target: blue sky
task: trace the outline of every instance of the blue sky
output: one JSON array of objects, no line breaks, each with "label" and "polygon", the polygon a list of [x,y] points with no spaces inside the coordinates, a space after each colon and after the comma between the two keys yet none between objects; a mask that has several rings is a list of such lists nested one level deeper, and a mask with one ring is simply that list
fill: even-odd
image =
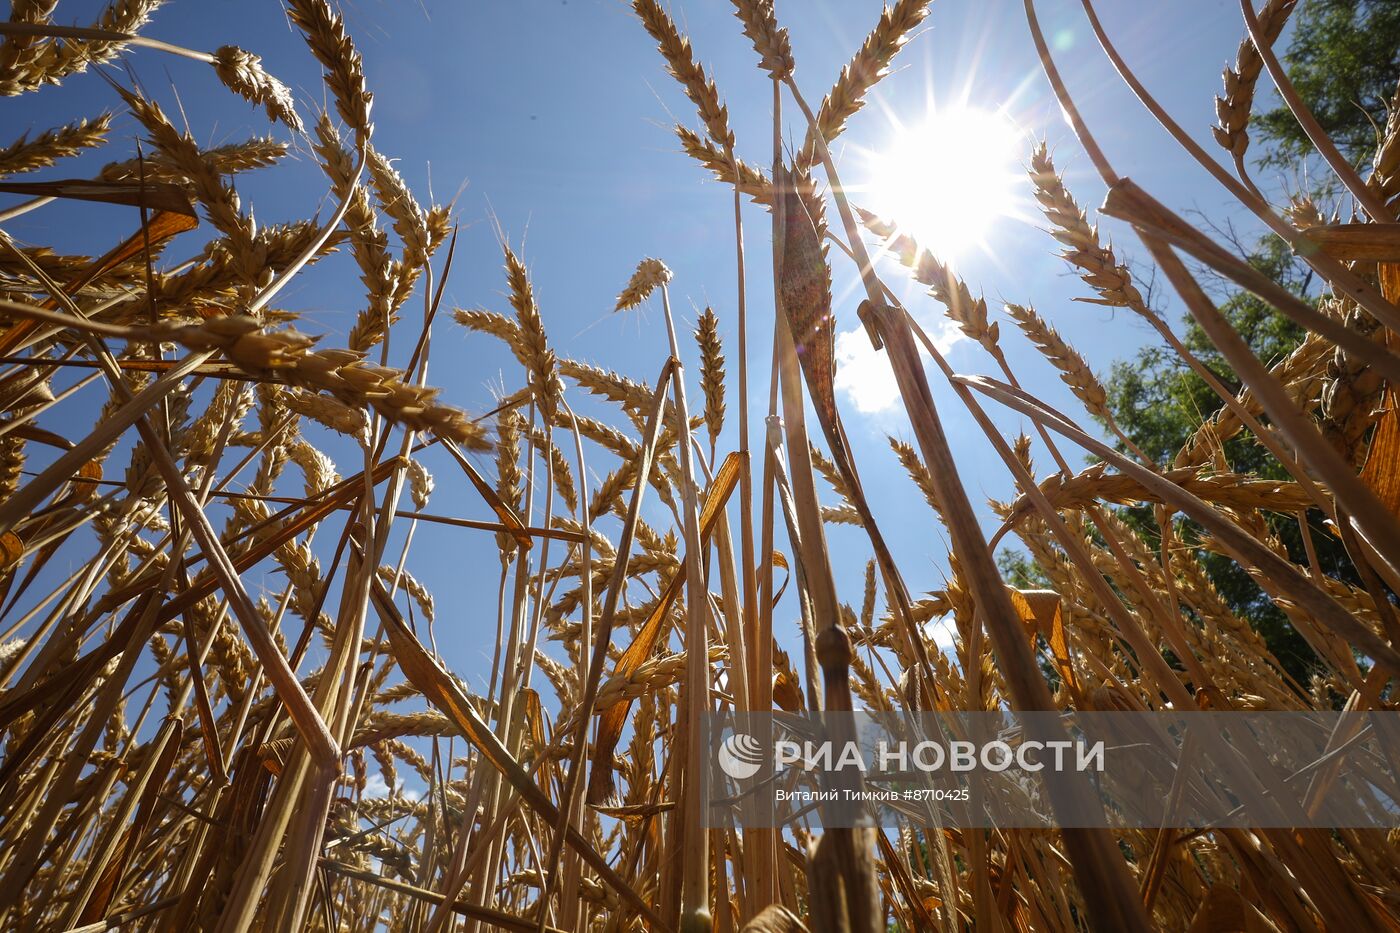
[{"label": "blue sky", "polygon": [[[423,201],[455,199],[461,234],[446,305],[507,310],[498,238],[503,233],[527,260],[552,343],[570,356],[652,381],[667,349],[659,308],[614,316],[613,299],[642,256],[659,256],[673,269],[672,302],[688,329],[706,304],[718,311],[730,364],[730,431],[720,448],[732,450],[735,413],[735,287],[731,198],[679,150],[670,126],[698,122],[645,32],[622,0],[525,0],[515,3],[352,1],[343,7],[374,92],[375,145],[392,158]],[[889,148],[897,120],[917,125],[930,107],[965,98],[969,107],[1006,111],[1027,135],[1017,161],[1028,160],[1032,138],[1047,138],[1072,191],[1090,207],[1104,194],[1048,95],[1017,0],[937,0],[925,25],[835,148],[846,183],[855,189],[871,183],[869,154]],[[1077,1],[1044,0],[1037,6],[1073,94],[1114,164],[1170,206],[1231,217],[1224,194],[1151,123],[1098,50]],[[1033,304],[1103,373],[1150,338],[1141,321],[1071,300],[1087,291],[1055,255],[1024,178],[1014,190],[1020,216],[995,219],[982,250],[961,257],[960,272],[999,318],[1002,300]],[[1234,0],[1179,0],[1166,4],[1104,0],[1099,13],[1124,54],[1169,111],[1207,146],[1221,67],[1232,58],[1244,28]],[[407,564],[438,596],[437,644],[459,672],[480,677],[493,641],[496,560],[490,534],[423,525]],[[145,34],[200,50],[232,43],[262,55],[266,67],[294,88],[304,118],[323,102],[318,69],[273,0],[177,0],[158,12]],[[876,513],[913,590],[940,587],[948,550],[936,523],[889,453],[884,435],[911,436],[899,409],[862,411],[846,396],[846,424]],[[770,158],[769,86],[727,3],[677,0],[669,5],[727,100],[742,157],[764,165]],[[148,50],[132,50],[123,62],[171,114],[182,108],[197,139],[213,146],[270,131],[260,112],[227,95],[206,66]],[[792,34],[800,85],[814,106],[880,14],[880,0],[785,0],[778,13]],[[523,384],[518,367],[492,338],[466,333],[444,315],[435,329],[430,379],[450,401],[475,412],[492,408],[493,392]],[[350,258],[338,255],[294,284],[280,301],[306,313],[301,329],[326,335],[323,345],[339,346],[363,301]],[[239,176],[239,193],[263,224],[326,211],[322,178],[301,142],[300,155],[282,167]],[[57,206],[28,215],[6,229],[24,241],[99,254],[134,225],[118,208]],[[107,84],[91,74],[5,103],[5,139],[120,105]],[[1009,495],[1010,479],[973,422],[936,378],[934,393],[973,502]],[[765,414],[771,304],[766,214],[747,208],[755,419]],[[1013,368],[1046,400],[1088,421],[1046,363],[1003,321],[1003,341]],[[448,460],[434,454],[426,460],[439,481],[430,512],[490,517]],[[868,547],[860,531],[838,527],[830,532],[844,599],[857,604]],[[33,178],[76,177],[131,153],[135,121],[119,115],[112,145],[94,157],[69,161]],[[849,265],[837,262],[838,329],[857,328]],[[992,363],[972,343],[950,341],[949,360],[960,371],[989,372]],[[907,289],[908,307],[934,331],[942,332],[941,309],[916,287]],[[88,423],[100,398],[89,393],[64,410],[75,426]],[[99,4],[73,1],[60,6],[59,21],[87,22]],[[859,364],[857,386],[878,377],[879,358],[866,352]],[[1132,235],[1107,222],[1102,229],[1130,258]],[[796,608],[789,597],[775,619],[789,640]],[[358,468],[350,447],[330,445],[344,474]],[[1030,429],[1018,416],[992,412],[1009,435]],[[787,104],[784,137],[800,139],[803,128]],[[186,256],[203,241],[190,234],[169,255]],[[907,278],[892,265],[882,271],[898,290]],[[72,567],[89,556],[74,549],[64,555]]]}]

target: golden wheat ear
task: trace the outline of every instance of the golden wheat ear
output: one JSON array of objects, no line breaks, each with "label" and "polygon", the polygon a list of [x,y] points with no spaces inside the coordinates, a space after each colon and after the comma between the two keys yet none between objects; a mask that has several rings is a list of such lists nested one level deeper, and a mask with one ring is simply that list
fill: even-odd
[{"label": "golden wheat ear", "polygon": [[[1069,191],[1076,153],[1035,146],[1027,167],[1049,250],[1074,274],[1056,286],[1014,251],[1014,284],[969,281],[898,226],[851,203],[836,145],[938,7],[927,0],[890,0],[812,109],[803,95],[793,44],[823,24],[794,1],[791,37],[773,0],[732,0],[765,98],[724,96],[677,3],[631,0],[636,42],[654,46],[696,115],[676,132],[686,162],[719,184],[732,212],[733,282],[691,280],[694,255],[647,258],[615,282],[619,312],[649,305],[667,332],[658,360],[586,359],[559,326],[593,296],[563,289],[498,230],[502,293],[464,296],[450,344],[433,326],[455,264],[456,213],[425,198],[372,114],[362,53],[331,0],[284,0],[326,101],[304,128],[294,95],[251,50],[215,42],[204,52],[150,34],[161,0],[111,0],[84,26],[54,0],[13,0],[0,27],[0,98],[35,93],[54,112],[78,99],[48,85],[116,90],[141,142],[104,112],[64,113],[0,147],[0,297],[0,930],[210,930],[813,933],[1222,929],[1399,930],[1394,779],[1379,741],[1400,669],[1400,360],[1399,105],[1390,108],[1371,150],[1344,161],[1288,71],[1298,42],[1330,42],[1311,3],[1241,0],[1244,35],[1215,106],[1218,159],[1168,114],[1115,45],[1092,0],[1080,0],[1095,39],[1147,112],[1273,239],[1264,251],[1297,267],[1263,263],[1120,174],[1063,80],[1030,0],[1022,0],[1039,66],[1109,197],[1089,210]],[[983,829],[899,798],[876,828],[836,825],[827,799],[757,826],[763,793],[901,788],[876,777],[784,771],[759,784],[705,787],[707,715],[782,713],[793,726],[815,713],[863,712],[872,724],[954,712],[1169,717],[1167,754],[1142,770],[1170,816],[1137,828],[1092,820],[1105,785],[1017,776],[1005,795],[1074,819]],[[1246,767],[1247,796],[1276,805],[1301,792],[1295,827],[1174,826],[1225,773],[1188,766],[1202,733],[1175,720],[1199,712],[1300,715],[1323,744],[1301,771]],[[1352,202],[1254,184],[1245,159],[1289,113]],[[199,62],[188,74],[223,95],[179,114],[95,66],[156,54]],[[1157,345],[1126,373],[1075,325],[1067,299],[1131,311]],[[284,173],[302,130],[325,184],[259,225],[245,171]],[[891,409],[867,414],[842,389],[839,335],[861,326],[861,358],[896,387]],[[444,361],[473,376],[487,347],[500,352],[486,413],[467,413],[439,386]],[[1337,800],[1358,800],[1370,826],[1303,825]],[[984,286],[1005,311],[1049,367],[1018,353],[981,296]],[[760,168],[735,131],[767,115],[773,135]],[[235,121],[262,107],[273,135],[229,135],[223,105]],[[1254,122],[1266,71],[1284,106]],[[884,257],[921,285],[901,301]],[[1160,279],[1182,300],[1189,331],[1154,286]],[[345,307],[298,310],[322,294],[352,295]],[[1061,383],[1082,417],[1045,401]],[[923,325],[942,314],[954,325],[937,341]],[[115,223],[102,256],[82,252]]]}]

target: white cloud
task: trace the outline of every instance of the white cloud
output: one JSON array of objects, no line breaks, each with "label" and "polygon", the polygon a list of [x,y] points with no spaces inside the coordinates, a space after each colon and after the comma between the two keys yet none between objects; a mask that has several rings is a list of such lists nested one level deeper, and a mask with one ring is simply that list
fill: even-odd
[{"label": "white cloud", "polygon": [[387,797],[394,793],[408,800],[417,800],[422,797],[423,791],[421,787],[411,787],[401,780],[396,788],[390,789],[378,769],[372,769],[367,776],[363,796],[370,798],[382,798]]},{"label": "white cloud", "polygon": [[389,796],[390,791],[382,775],[377,769],[367,775],[363,796],[370,798],[381,798]]},{"label": "white cloud", "polygon": [[893,372],[882,353],[875,350],[863,328],[838,334],[835,345],[836,371],[834,383],[837,390],[846,394],[861,413],[868,414],[883,411],[893,406],[899,396]]},{"label": "white cloud", "polygon": [[[836,371],[834,383],[837,390],[845,394],[861,414],[874,414],[890,410],[896,406],[900,398],[894,374],[883,350],[875,350],[864,328],[859,328],[838,334],[835,343]],[[936,326],[928,328],[936,347],[944,353],[963,337],[951,321],[941,320]]]},{"label": "white cloud", "polygon": [[925,628],[925,636],[930,637],[937,648],[951,657],[954,653],[957,632],[951,615],[945,615],[930,621]]}]

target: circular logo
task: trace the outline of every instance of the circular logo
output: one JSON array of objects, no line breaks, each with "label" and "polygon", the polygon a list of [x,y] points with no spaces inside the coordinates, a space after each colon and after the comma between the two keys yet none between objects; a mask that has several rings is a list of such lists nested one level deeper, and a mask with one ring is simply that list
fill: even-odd
[{"label": "circular logo", "polygon": [[755,737],[742,733],[733,733],[720,744],[717,754],[718,763],[722,771],[731,778],[742,780],[753,777],[762,767],[762,747]]}]

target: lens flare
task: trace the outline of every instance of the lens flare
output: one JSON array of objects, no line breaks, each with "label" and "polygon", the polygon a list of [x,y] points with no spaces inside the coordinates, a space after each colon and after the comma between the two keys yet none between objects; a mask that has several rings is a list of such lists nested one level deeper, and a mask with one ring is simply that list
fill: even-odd
[{"label": "lens flare", "polygon": [[866,196],[871,209],[898,226],[944,262],[954,262],[975,247],[985,247],[997,219],[1014,213],[1017,189],[1026,179],[1018,163],[1025,147],[1022,131],[1002,112],[963,107],[934,111],[920,124],[898,128],[887,144],[870,155]]}]

